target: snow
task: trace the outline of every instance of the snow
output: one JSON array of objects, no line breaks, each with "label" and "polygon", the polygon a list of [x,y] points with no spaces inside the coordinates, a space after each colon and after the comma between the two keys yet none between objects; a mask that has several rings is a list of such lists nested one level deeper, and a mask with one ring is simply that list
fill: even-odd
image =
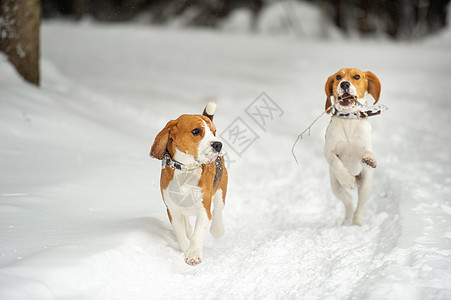
[{"label": "snow", "polygon": [[[292,35],[298,38],[338,38],[343,36],[332,24],[316,5],[307,2],[293,1],[274,1],[263,6],[262,11],[255,17],[250,9],[237,9],[231,12],[231,15],[219,24],[219,28],[224,31],[231,32],[247,32],[254,31],[254,33],[269,35]],[[182,21],[173,23],[180,25],[187,23]],[[178,18],[184,20],[185,16]]]},{"label": "snow", "polygon": [[[448,86],[451,79],[451,43],[449,34],[415,43],[393,43],[381,40],[321,40],[200,30],[186,30],[135,25],[102,25],[90,23],[44,22],[42,30],[42,87],[38,89],[23,82],[4,56],[0,56],[0,156],[0,299],[315,299],[451,299],[451,161]],[[238,116],[251,126],[259,138],[239,157],[230,148],[229,185],[224,218],[226,233],[221,239],[206,238],[203,263],[195,267],[185,265],[166,214],[158,187],[160,162],[147,156],[153,139],[168,121],[184,113],[200,113],[212,98],[218,103],[214,121],[220,135]],[[324,109],[324,83],[328,76],[340,68],[350,66],[374,72],[383,83],[380,104],[389,106],[388,112],[372,119],[374,152],[378,162],[371,198],[366,206],[363,227],[340,226],[344,215],[343,205],[331,193],[328,180],[328,166],[323,156],[324,132],[330,117],[324,116],[312,127],[311,134],[296,145],[299,167],[290,153],[295,137]],[[244,111],[263,91],[283,110],[283,116],[272,119],[263,130]]]},{"label": "snow", "polygon": [[317,37],[325,34],[324,18],[320,10],[313,4],[306,2],[284,1],[276,1],[264,7],[258,21],[258,27],[259,31],[267,33],[278,34],[282,33],[289,34],[293,32],[297,35],[303,37]]}]

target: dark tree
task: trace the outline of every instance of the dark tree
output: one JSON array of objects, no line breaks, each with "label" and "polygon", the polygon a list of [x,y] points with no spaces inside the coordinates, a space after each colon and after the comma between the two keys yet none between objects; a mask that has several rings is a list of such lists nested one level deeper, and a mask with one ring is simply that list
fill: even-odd
[{"label": "dark tree", "polygon": [[[292,14],[292,5],[297,1],[306,1],[316,4],[322,11],[325,27],[331,22],[346,34],[353,34],[357,33],[363,36],[379,35],[384,34],[395,39],[411,39],[420,38],[438,31],[447,26],[447,13],[450,0],[43,0],[43,18],[68,16],[79,20],[85,14],[93,17],[97,20],[108,22],[129,21],[138,16],[147,16],[149,21],[155,24],[164,24],[178,18],[187,26],[201,26],[216,27],[236,9],[246,9],[252,13],[252,29],[257,31],[258,18],[263,8],[273,3],[278,3],[284,6],[288,15]],[[296,16],[289,18],[293,28],[299,29],[300,25],[294,24],[298,21]],[[323,33],[324,37],[328,30],[324,29]]]},{"label": "dark tree", "polygon": [[323,10],[334,22],[336,26],[346,33],[353,31],[365,35],[383,32],[389,36],[396,39],[408,39],[419,38],[438,31],[446,26],[447,10],[450,0],[397,0],[399,1],[388,0],[307,0],[318,4]]},{"label": "dark tree", "polygon": [[40,38],[39,37],[41,12],[41,0],[0,0],[0,51],[5,53],[21,75],[28,81],[38,86],[40,82],[39,60],[40,56],[39,47]]}]

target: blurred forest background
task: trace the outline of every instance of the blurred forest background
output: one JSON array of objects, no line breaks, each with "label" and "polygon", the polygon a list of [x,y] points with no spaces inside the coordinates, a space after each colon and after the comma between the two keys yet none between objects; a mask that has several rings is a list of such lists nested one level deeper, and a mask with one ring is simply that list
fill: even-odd
[{"label": "blurred forest background", "polygon": [[[246,10],[252,15],[251,30],[258,30],[256,25],[264,8],[275,3],[283,5],[288,16],[288,22],[294,23],[289,26],[296,26],[295,13],[293,5],[300,0],[203,0],[197,1],[175,0],[43,0],[43,18],[66,17],[80,19],[88,15],[99,21],[114,22],[128,21],[138,18],[156,24],[165,24],[177,19],[181,20],[182,25],[191,26],[199,26],[218,27],[224,19],[229,18],[236,10]],[[383,33],[392,38],[399,39],[406,39],[419,38],[437,31],[446,25],[448,0],[303,0],[318,7],[326,21],[332,23],[343,32],[348,34],[356,32],[361,35],[369,35]]]},{"label": "blurred forest background", "polygon": [[387,37],[394,40],[417,40],[437,32],[448,25],[449,0],[267,0],[203,0],[197,1],[177,0],[0,0],[0,49],[16,67],[19,73],[29,82],[39,85],[39,27],[42,19],[63,19],[74,20],[91,19],[101,22],[133,22],[184,27],[195,26],[223,29],[280,34],[290,32],[299,37],[312,36],[320,38],[327,38],[336,33],[346,36],[373,37]]}]

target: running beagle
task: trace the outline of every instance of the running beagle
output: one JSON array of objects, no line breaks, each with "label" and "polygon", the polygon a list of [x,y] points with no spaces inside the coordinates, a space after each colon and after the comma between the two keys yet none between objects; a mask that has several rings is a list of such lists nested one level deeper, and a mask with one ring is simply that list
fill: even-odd
[{"label": "running beagle", "polygon": [[371,127],[367,117],[380,114],[382,110],[366,109],[367,104],[366,95],[370,94],[377,104],[380,96],[381,86],[379,79],[371,72],[363,72],[357,69],[350,68],[341,70],[329,77],[325,85],[325,90],[327,97],[325,108],[327,113],[332,113],[331,121],[327,129],[325,139],[325,155],[330,167],[330,178],[332,191],[344,204],[346,212],[345,222],[349,221],[354,211],[351,196],[346,189],[352,189],[358,186],[358,205],[353,217],[352,225],[361,225],[363,207],[370,193],[374,169],[377,165],[376,161],[372,152]]},{"label": "running beagle", "polygon": [[[174,229],[180,250],[184,253],[186,263],[190,265],[196,265],[202,262],[202,251],[204,239],[210,220],[212,220],[210,231],[213,236],[219,238],[224,234],[224,228],[222,222],[222,213],[225,202],[228,175],[224,164],[222,144],[216,137],[216,129],[212,121],[216,108],[216,102],[210,102],[206,106],[202,115],[182,115],[175,120],[169,121],[162,131],[157,135],[151,148],[150,155],[162,161],[162,167],[160,185],[163,200],[166,206],[169,219]],[[196,216],[194,232],[190,224],[189,216]],[[211,211],[212,201],[214,205],[213,215]]]}]

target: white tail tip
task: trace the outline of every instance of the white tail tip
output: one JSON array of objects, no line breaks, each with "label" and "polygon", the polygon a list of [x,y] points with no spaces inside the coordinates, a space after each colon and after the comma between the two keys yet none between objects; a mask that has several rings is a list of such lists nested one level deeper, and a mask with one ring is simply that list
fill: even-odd
[{"label": "white tail tip", "polygon": [[212,101],[210,102],[206,105],[205,110],[208,115],[214,115],[216,110],[217,105],[215,101]]}]

